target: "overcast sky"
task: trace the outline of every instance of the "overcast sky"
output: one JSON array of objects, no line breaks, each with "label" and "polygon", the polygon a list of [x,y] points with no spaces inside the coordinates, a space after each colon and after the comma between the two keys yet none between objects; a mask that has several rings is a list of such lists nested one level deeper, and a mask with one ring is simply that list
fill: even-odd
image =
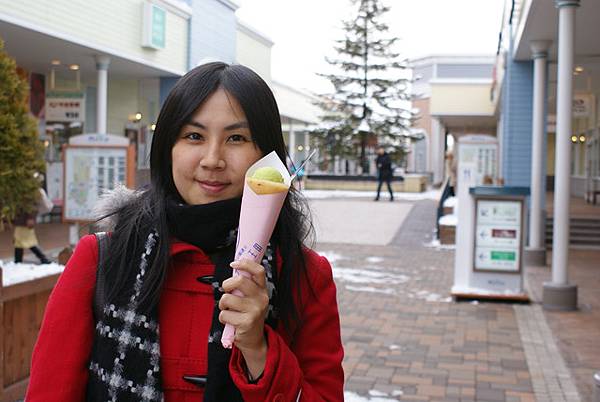
[{"label": "overcast sky", "polygon": [[[329,68],[324,60],[325,56],[335,57],[333,50],[334,40],[343,38],[341,21],[352,16],[351,0],[236,0],[240,7],[237,12],[239,19],[261,32],[275,42],[272,51],[272,77],[276,80],[298,88],[304,88],[318,93],[328,91],[330,85],[314,73]],[[385,4],[391,7],[388,18],[391,34],[401,38],[398,49],[403,57],[412,58],[436,54],[495,55],[501,22],[504,0],[384,0]]]}]

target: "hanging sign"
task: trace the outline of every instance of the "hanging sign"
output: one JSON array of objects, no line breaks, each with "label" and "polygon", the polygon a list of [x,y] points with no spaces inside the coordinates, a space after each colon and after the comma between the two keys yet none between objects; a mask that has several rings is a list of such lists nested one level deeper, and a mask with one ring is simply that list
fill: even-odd
[{"label": "hanging sign", "polygon": [[45,115],[46,121],[59,122],[81,122],[85,121],[85,94],[82,92],[55,92],[54,91],[46,93],[45,108]]}]

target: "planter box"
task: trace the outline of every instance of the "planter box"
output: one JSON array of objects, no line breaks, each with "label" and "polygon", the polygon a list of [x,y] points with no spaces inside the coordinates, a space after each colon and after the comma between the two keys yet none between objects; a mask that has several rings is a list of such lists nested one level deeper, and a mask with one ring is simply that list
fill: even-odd
[{"label": "planter box", "polygon": [[2,358],[0,365],[0,378],[2,382],[0,389],[0,402],[11,402],[24,398],[29,379],[31,358],[33,350],[41,324],[45,308],[50,294],[60,275],[56,274],[8,286],[2,288],[2,272],[0,268],[0,317],[2,321],[0,327],[0,354]]}]

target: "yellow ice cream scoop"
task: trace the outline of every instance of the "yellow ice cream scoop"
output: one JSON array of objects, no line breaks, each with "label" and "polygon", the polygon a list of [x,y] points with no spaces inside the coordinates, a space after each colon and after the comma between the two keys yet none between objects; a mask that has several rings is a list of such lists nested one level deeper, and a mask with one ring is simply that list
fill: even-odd
[{"label": "yellow ice cream scoop", "polygon": [[284,182],[283,176],[281,174],[278,170],[272,167],[263,167],[256,170],[251,177],[247,178],[248,185],[253,189],[256,194],[270,194],[287,191],[288,187]]}]

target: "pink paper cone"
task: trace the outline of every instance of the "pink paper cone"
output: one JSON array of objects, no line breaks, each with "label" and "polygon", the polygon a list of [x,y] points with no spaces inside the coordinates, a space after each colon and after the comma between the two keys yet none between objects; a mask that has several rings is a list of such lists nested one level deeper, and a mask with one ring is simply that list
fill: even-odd
[{"label": "pink paper cone", "polygon": [[[249,259],[260,264],[277,221],[280,212],[288,192],[284,191],[279,193],[258,195],[249,187],[246,180],[243,192],[238,233],[235,256],[235,260]],[[274,151],[251,166],[246,173],[246,178],[251,177],[255,170],[261,167],[270,166],[275,168],[281,173],[288,188],[290,184],[290,176],[285,167]],[[223,347],[231,349],[235,336],[235,328],[226,323],[221,340]],[[244,271],[240,271],[233,269],[233,276],[241,275],[250,276]],[[235,290],[233,294],[239,296],[243,296],[242,292]]]}]

